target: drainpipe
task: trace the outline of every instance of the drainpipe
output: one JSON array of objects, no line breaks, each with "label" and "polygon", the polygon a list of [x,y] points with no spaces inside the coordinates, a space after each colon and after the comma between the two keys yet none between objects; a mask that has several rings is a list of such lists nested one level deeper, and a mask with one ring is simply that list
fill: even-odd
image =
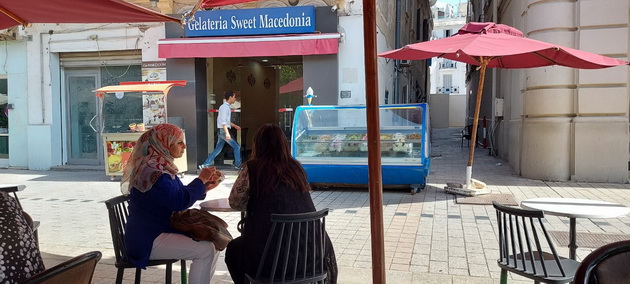
[{"label": "drainpipe", "polygon": [[[396,0],[396,14],[395,37],[395,49],[401,48],[401,35],[400,37],[401,31],[401,0]],[[400,66],[400,60],[394,60],[394,72],[393,89],[393,93],[394,103],[399,103],[399,84],[400,76],[399,72]]]}]

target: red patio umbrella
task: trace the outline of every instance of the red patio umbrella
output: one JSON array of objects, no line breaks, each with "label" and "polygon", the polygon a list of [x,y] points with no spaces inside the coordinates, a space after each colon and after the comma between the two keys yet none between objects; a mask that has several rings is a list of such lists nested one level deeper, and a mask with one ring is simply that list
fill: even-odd
[{"label": "red patio umbrella", "polygon": [[[488,22],[482,23],[471,22],[465,25],[453,36],[441,39],[407,45],[402,48],[382,53],[378,56],[401,60],[421,60],[436,57],[440,57],[475,65],[480,65],[481,70],[474,115],[471,144],[475,145],[482,91],[486,67],[507,68],[529,68],[556,65],[585,69],[597,69],[629,64],[630,62],[531,39],[524,37],[521,31],[506,25]],[[466,176],[466,190],[471,184],[473,158],[475,146],[470,147]]]},{"label": "red patio umbrella", "polygon": [[0,0],[0,29],[4,29],[19,25],[27,25],[33,23],[118,23],[141,22],[180,22],[179,19],[173,18],[143,7],[121,0],[47,0],[43,1],[39,0]]},{"label": "red patio umbrella", "polygon": [[202,0],[198,3],[202,3],[200,7],[203,9],[207,9],[210,8],[236,4],[250,2],[261,1],[259,0]]},{"label": "red patio umbrella", "polygon": [[211,9],[211,8],[237,4],[249,2],[255,2],[261,0],[199,0],[192,10],[184,14],[184,21],[187,22],[191,20],[196,12],[201,9]]}]

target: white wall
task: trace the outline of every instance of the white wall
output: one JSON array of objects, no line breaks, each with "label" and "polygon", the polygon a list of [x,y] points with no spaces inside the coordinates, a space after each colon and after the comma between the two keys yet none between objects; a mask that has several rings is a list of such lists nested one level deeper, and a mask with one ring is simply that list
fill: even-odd
[{"label": "white wall", "polygon": [[65,122],[64,117],[60,115],[62,108],[61,85],[63,81],[60,77],[58,54],[65,52],[88,52],[142,49],[143,60],[152,61],[157,60],[157,47],[156,42],[158,38],[164,38],[163,23],[150,23],[145,25],[139,24],[36,24],[26,29],[25,33],[32,36],[32,40],[25,43],[25,61],[27,66],[25,82],[25,88],[16,91],[15,96],[22,97],[27,101],[28,108],[15,109],[23,116],[27,117],[28,125],[23,129],[27,139],[15,138],[23,145],[28,145],[22,152],[11,151],[10,166],[26,166],[30,169],[39,170],[47,170],[53,166],[62,165],[68,157],[62,156],[64,146],[62,140],[65,136],[61,130]]},{"label": "white wall", "polygon": [[343,16],[339,18],[339,25],[345,33],[343,42],[339,46],[338,58],[339,62],[339,82],[339,91],[351,91],[351,98],[343,99],[339,98],[339,92],[337,92],[338,100],[338,105],[365,104],[365,78],[364,51],[363,28],[362,16]]},{"label": "white wall", "polygon": [[26,168],[28,159],[26,151],[20,151],[28,142],[28,136],[25,130],[28,126],[28,105],[26,91],[28,86],[27,75],[26,40],[20,40],[18,41],[5,41],[0,43],[0,49],[6,50],[6,52],[0,52],[0,74],[5,74],[8,81],[8,103],[14,104],[14,109],[9,110],[9,145],[10,153],[8,161],[3,161],[3,166],[8,166],[22,168]]}]

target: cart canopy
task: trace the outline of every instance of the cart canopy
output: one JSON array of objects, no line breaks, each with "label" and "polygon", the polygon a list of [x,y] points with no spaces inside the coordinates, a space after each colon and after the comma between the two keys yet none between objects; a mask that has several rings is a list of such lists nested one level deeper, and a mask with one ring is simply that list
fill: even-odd
[{"label": "cart canopy", "polygon": [[110,86],[102,87],[96,90],[96,96],[102,97],[104,93],[131,92],[159,92],[168,95],[168,93],[173,86],[186,86],[186,80],[182,80],[180,81],[163,81],[141,82],[121,82],[120,85],[114,85]]}]

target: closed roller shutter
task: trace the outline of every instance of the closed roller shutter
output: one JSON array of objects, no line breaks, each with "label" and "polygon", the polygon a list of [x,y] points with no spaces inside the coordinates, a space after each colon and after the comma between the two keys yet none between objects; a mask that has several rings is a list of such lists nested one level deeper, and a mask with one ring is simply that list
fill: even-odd
[{"label": "closed roller shutter", "polygon": [[141,65],[142,59],[141,50],[126,50],[124,51],[112,51],[90,52],[76,52],[60,53],[59,57],[61,66],[66,68],[89,67],[112,66]]}]

